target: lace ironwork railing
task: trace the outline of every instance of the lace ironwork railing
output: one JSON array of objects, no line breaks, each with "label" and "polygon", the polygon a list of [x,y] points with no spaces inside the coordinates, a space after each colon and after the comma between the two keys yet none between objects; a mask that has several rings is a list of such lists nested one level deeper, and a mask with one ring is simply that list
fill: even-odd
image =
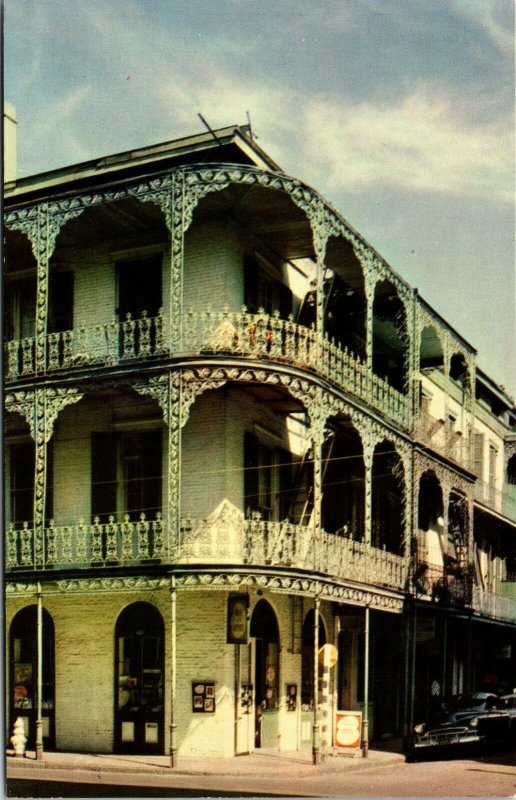
[{"label": "lace ironwork railing", "polygon": [[[88,327],[81,325],[77,329],[48,334],[44,339],[46,358],[46,372],[50,373],[58,370],[97,365],[112,365],[134,359],[141,359],[162,354],[165,348],[164,339],[164,319],[161,310],[157,317],[151,317],[144,311],[139,319],[133,319],[129,313],[123,322],[113,321],[107,324]],[[35,361],[36,339],[28,338],[6,342],[7,380],[13,380],[35,373]]]},{"label": "lace ironwork railing", "polygon": [[112,516],[103,524],[96,516],[91,525],[81,520],[75,525],[56,525],[52,520],[45,529],[42,563],[35,562],[34,533],[27,522],[19,529],[12,524],[7,527],[6,540],[6,566],[8,570],[17,569],[38,569],[105,566],[125,564],[139,564],[150,561],[161,562],[166,559],[166,551],[162,518],[159,512],[155,520],[148,520],[142,512],[138,520],[131,520],[127,514],[119,522]]},{"label": "lace ironwork railing", "polygon": [[507,620],[513,622],[516,620],[516,599],[506,597],[500,594],[487,592],[477,587],[473,587],[472,603],[474,611],[491,618]]},{"label": "lace ironwork railing", "polygon": [[467,468],[470,468],[470,449],[468,437],[455,430],[451,430],[444,420],[433,417],[427,413],[419,411],[418,416],[417,428],[416,432],[419,440],[425,444],[451,460]]},{"label": "lace ironwork railing", "polygon": [[[295,323],[292,317],[281,319],[278,311],[271,315],[261,311],[253,315],[244,308],[239,312],[213,311],[209,308],[201,311],[191,311],[182,317],[182,355],[229,354],[284,363],[313,371],[382,412],[405,428],[409,426],[409,399],[370,371],[367,364],[334,341],[317,334],[314,329]],[[148,317],[144,311],[140,319],[132,319],[129,314],[124,322],[114,322],[89,328],[82,326],[74,330],[49,334],[44,337],[47,373],[77,367],[114,365],[134,360],[141,360],[168,352],[169,344],[162,313],[155,317]],[[6,343],[7,380],[11,381],[35,373],[36,339],[24,339]]]},{"label": "lace ironwork railing", "polygon": [[181,525],[179,543],[173,554],[167,551],[161,514],[148,521],[143,513],[138,520],[131,520],[128,514],[119,522],[112,515],[107,522],[101,522],[97,516],[91,524],[81,520],[75,525],[56,525],[52,520],[45,529],[42,564],[35,561],[34,532],[27,522],[20,528],[8,525],[6,538],[6,566],[8,572],[19,570],[82,568],[101,568],[145,563],[216,564],[252,565],[262,567],[278,567],[320,572],[335,578],[401,590],[405,589],[407,574],[407,559],[349,538],[320,531],[314,538],[313,528],[285,522],[266,521],[260,518],[246,519],[239,513],[228,514],[227,510],[209,519],[183,518]]},{"label": "lace ironwork railing", "polygon": [[407,559],[354,540],[321,531],[314,537],[313,529],[288,522],[267,521],[259,518],[247,519],[235,518],[229,526],[226,521],[206,519],[200,520],[185,518],[182,522],[178,560],[182,563],[227,563],[290,568],[320,572],[335,578],[357,581],[399,590],[403,590],[406,584],[408,568]]},{"label": "lace ironwork railing", "polygon": [[416,566],[412,580],[414,593],[421,599],[427,599],[443,605],[464,606],[469,606],[471,602],[472,580],[470,572],[467,568],[456,565],[452,568],[443,565],[430,563],[420,559]]},{"label": "lace ironwork railing", "polygon": [[300,368],[312,370],[385,413],[404,427],[408,426],[408,399],[382,379],[372,373],[365,363],[325,335],[319,337],[314,329],[296,324],[291,315],[286,319],[280,318],[279,313],[267,314],[261,310],[256,314],[250,314],[244,306],[241,311],[214,311],[209,308],[203,311],[190,310],[183,318],[183,347],[186,353],[226,353],[284,362]]}]

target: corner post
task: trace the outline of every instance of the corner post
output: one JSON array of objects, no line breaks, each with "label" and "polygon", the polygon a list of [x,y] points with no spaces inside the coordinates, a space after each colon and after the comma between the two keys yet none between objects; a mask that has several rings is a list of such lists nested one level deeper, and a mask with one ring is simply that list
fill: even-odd
[{"label": "corner post", "polygon": [[318,663],[319,637],[319,612],[320,600],[317,593],[314,603],[314,642],[313,665],[313,730],[312,761],[313,765],[317,765],[321,763],[320,748],[320,727],[318,715],[319,695],[318,674],[319,676]]},{"label": "corner post", "polygon": [[171,598],[171,678],[170,701],[170,744],[169,748],[170,762],[170,769],[177,767],[177,748],[176,735],[177,731],[176,712],[176,643],[177,621],[176,617],[177,613],[176,606],[176,584],[175,577],[172,575],[170,588]]},{"label": "corner post", "polygon": [[364,653],[364,708],[362,730],[362,756],[367,759],[369,747],[369,721],[368,717],[369,695],[369,643],[370,621],[370,610],[368,604],[365,608]]},{"label": "corner post", "polygon": [[42,713],[43,666],[43,630],[42,597],[41,584],[38,580],[37,587],[37,709],[36,732],[36,760],[40,761],[43,760],[43,736]]}]

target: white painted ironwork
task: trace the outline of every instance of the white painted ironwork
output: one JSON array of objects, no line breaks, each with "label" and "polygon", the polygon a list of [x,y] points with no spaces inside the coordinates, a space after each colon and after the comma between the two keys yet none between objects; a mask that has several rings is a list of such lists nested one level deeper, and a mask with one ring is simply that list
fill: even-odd
[{"label": "white painted ironwork", "polygon": [[477,587],[473,587],[473,606],[474,610],[482,615],[498,619],[502,619],[512,622],[516,621],[516,600],[499,594],[487,592]]}]

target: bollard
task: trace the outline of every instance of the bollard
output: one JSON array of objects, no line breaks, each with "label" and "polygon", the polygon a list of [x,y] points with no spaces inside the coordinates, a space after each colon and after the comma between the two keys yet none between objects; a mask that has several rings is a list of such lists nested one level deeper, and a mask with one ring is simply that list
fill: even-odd
[{"label": "bollard", "polygon": [[18,717],[14,724],[13,735],[10,740],[14,748],[16,757],[25,757],[25,754],[27,738],[25,735],[24,723],[22,718]]}]

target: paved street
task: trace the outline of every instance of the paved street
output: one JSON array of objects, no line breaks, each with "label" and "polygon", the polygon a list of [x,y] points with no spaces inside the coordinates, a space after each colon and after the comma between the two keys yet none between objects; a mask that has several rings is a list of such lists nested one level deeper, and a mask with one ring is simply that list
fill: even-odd
[{"label": "paved street", "polygon": [[136,769],[120,772],[98,769],[71,769],[48,765],[44,768],[21,766],[10,759],[8,765],[8,797],[121,797],[125,796],[160,797],[300,796],[339,797],[510,797],[516,795],[516,759],[514,753],[502,753],[483,758],[405,763],[400,759],[396,764],[389,759],[349,762],[341,757],[328,758],[320,767],[313,768],[305,761],[280,757],[275,770],[272,756],[263,759],[263,769],[260,775],[260,758],[249,757],[246,768],[244,759],[213,763],[213,773],[209,773],[209,764],[204,761],[204,770],[168,772],[163,769],[151,772]]}]

